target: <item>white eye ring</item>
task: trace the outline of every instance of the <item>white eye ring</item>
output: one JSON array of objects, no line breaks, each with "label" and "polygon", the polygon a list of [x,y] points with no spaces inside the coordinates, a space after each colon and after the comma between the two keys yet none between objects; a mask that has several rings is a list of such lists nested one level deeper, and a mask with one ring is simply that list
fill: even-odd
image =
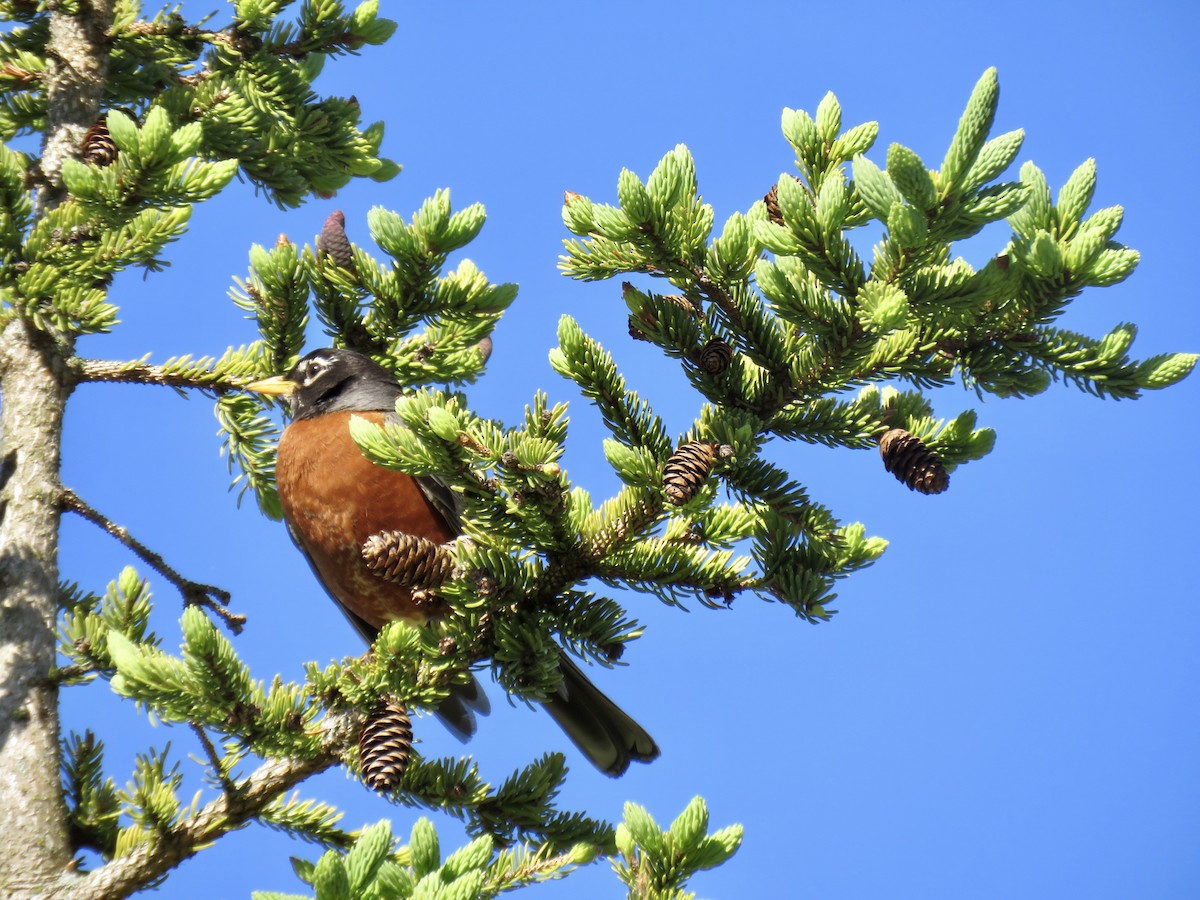
[{"label": "white eye ring", "polygon": [[302,384],[305,386],[310,386],[328,369],[330,364],[328,360],[320,357],[316,357],[308,361],[302,374]]}]

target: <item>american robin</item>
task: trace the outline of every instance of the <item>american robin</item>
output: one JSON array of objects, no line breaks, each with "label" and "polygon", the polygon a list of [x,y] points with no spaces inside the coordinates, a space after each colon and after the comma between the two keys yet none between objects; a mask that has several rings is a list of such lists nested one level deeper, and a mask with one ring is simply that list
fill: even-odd
[{"label": "american robin", "polygon": [[[374,575],[360,553],[364,542],[377,532],[400,531],[444,544],[462,532],[456,493],[437,477],[413,477],[372,464],[351,438],[349,427],[352,415],[375,422],[396,421],[394,406],[403,389],[389,371],[362,354],[342,349],[320,349],[302,358],[287,374],[252,383],[247,390],[286,398],[292,417],[279,442],[276,475],[278,493],[290,533],[325,588],[363,637],[371,643],[385,623],[400,619],[424,625],[430,617],[429,605],[414,603],[411,589]],[[614,777],[623,773],[631,760],[648,762],[659,756],[659,748],[643,728],[595,686],[561,649],[557,661],[562,680],[557,692],[541,703],[573,742],[598,769]],[[489,704],[477,682],[454,693],[436,712],[451,730],[466,740],[475,730],[475,712],[486,713]]]}]

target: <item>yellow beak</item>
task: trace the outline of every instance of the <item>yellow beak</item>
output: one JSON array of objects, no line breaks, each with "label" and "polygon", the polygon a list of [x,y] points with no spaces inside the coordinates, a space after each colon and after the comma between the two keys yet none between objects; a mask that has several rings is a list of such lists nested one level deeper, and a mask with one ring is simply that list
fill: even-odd
[{"label": "yellow beak", "polygon": [[245,390],[271,396],[287,396],[293,393],[297,387],[296,383],[282,376],[276,376],[260,380],[244,386]]}]

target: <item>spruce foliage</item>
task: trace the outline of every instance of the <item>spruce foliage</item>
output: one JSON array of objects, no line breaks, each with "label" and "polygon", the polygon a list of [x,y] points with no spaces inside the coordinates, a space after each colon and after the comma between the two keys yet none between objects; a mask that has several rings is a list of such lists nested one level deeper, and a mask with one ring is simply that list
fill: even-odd
[{"label": "spruce foliage", "polygon": [[[352,436],[373,462],[415,475],[438,474],[462,494],[464,533],[432,584],[454,613],[427,629],[396,622],[383,629],[369,654],[308,669],[296,684],[252,673],[218,623],[231,623],[215,589],[185,581],[149,552],[142,558],[189,598],[175,638],[151,632],[149,582],[127,568],[100,595],[63,585],[59,681],[64,687],[103,678],[151,718],[198,735],[210,791],[193,799],[181,796],[183,760],[167,746],[147,748],[120,789],[92,732],[64,737],[62,775],[73,847],[95,849],[103,862],[79,885],[119,884],[115,897],[158,882],[178,859],[160,851],[183,842],[187,855],[252,819],[316,844],[323,855],[294,867],[317,898],[483,897],[555,877],[606,854],[633,897],[682,898],[690,875],[728,860],[742,841],[739,825],[712,831],[699,797],[665,830],[633,802],[617,827],[556,804],[567,769],[558,753],[533,759],[498,786],[485,781],[473,758],[426,759],[398,724],[386,778],[358,743],[363,724],[383,704],[428,711],[484,666],[508,692],[532,702],[558,687],[556,645],[608,666],[642,633],[619,589],[649,593],[670,604],[722,605],[743,593],[785,603],[810,623],[830,618],[837,580],[877,560],[887,543],[821,505],[794,476],[763,455],[772,439],[864,450],[899,432],[906,456],[884,459],[901,480],[944,488],[943,476],[989,453],[995,436],[971,411],[935,414],[931,389],[962,381],[981,395],[1032,396],[1059,378],[1098,396],[1129,398],[1176,383],[1191,371],[1196,355],[1128,356],[1137,329],[1123,323],[1098,340],[1054,325],[1083,289],[1115,284],[1132,274],[1139,255],[1116,241],[1122,209],[1090,210],[1096,167],[1085,161],[1054,196],[1041,170],[1026,161],[1013,181],[998,181],[1016,161],[1024,134],[990,135],[999,95],[995,70],[978,80],[939,170],[897,143],[873,158],[876,122],[844,128],[838,99],[827,93],[814,112],[785,109],[781,125],[800,174],[781,174],[767,196],[716,226],[688,148],[674,147],[644,180],[626,168],[616,178],[614,204],[568,193],[563,273],[587,281],[621,278],[631,335],[661,348],[696,394],[693,422],[676,435],[621,375],[610,352],[565,314],[549,362],[596,407],[610,433],[603,450],[623,487],[598,501],[561,466],[568,436],[567,408],[537,393],[514,425],[477,414],[462,391],[483,373],[491,330],[517,294],[456,255],[481,231],[486,215],[479,203],[459,208],[440,190],[409,218],[377,206],[362,223],[331,216],[312,245],[254,246],[229,295],[259,329],[256,341],[212,356],[102,363],[73,356],[74,338],[113,329],[118,312],[107,291],[114,272],[161,267],[165,246],[184,235],[192,208],[241,176],[281,208],[331,194],[357,176],[388,180],[399,168],[379,154],[383,125],[363,125],[355,98],[318,97],[311,83],[328,59],[385,42],[395,28],[374,2],[236,0],[228,25],[190,24],[169,8],[146,18],[137,0],[115,2],[102,107],[55,184],[12,139],[48,130],[47,45],[51,5],[9,0],[0,13],[17,24],[0,41],[0,326],[17,319],[55,339],[75,379],[136,381],[215,392],[223,449],[237,484],[268,517],[281,516],[273,481],[277,418],[266,400],[237,388],[293,365],[315,320],[333,345],[373,354],[410,390],[395,407],[402,426],[355,422]],[[287,792],[311,774],[342,763],[401,805],[443,810],[465,822],[472,841],[444,858],[432,823],[419,818],[402,844],[386,821],[353,834],[340,829],[335,808]],[[980,269],[953,254],[953,246],[992,225],[1007,233]],[[854,233],[874,221],[884,233],[867,261]],[[36,213],[35,193],[59,198]]]}]

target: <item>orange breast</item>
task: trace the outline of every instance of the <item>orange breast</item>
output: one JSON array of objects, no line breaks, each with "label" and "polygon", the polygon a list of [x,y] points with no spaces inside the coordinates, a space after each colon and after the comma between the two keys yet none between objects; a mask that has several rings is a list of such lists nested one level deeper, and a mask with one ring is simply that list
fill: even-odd
[{"label": "orange breast", "polygon": [[361,545],[372,535],[382,531],[402,531],[442,543],[452,540],[456,533],[424,495],[414,478],[375,465],[365,458],[350,436],[349,424],[352,414],[380,423],[385,414],[338,412],[292,423],[285,429],[279,445],[276,478],[284,513],[296,537],[311,559],[328,593],[355,614],[376,628],[397,618],[424,623],[427,613],[414,607],[409,589],[384,580],[369,571],[360,553]]}]

